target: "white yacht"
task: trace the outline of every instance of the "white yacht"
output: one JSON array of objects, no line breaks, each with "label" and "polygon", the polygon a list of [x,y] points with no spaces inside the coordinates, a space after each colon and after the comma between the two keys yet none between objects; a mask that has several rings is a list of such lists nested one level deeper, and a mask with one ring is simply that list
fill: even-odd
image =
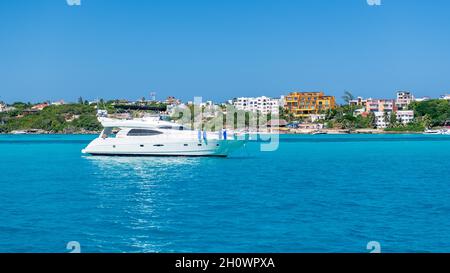
[{"label": "white yacht", "polygon": [[[194,131],[182,125],[164,120],[160,117],[149,117],[140,119],[124,120],[99,117],[99,120],[104,128],[99,137],[93,140],[81,153],[95,155],[118,155],[141,156],[215,156],[226,157],[232,152],[244,146],[245,142],[244,137],[237,137],[224,130],[217,132]],[[112,132],[118,130],[116,134]]]},{"label": "white yacht", "polygon": [[443,133],[441,132],[443,131],[439,130],[426,129],[423,134],[434,135],[439,135]]},{"label": "white yacht", "polygon": [[446,128],[438,130],[433,130],[429,129],[425,130],[424,134],[433,135],[450,135],[450,130],[449,128]]}]

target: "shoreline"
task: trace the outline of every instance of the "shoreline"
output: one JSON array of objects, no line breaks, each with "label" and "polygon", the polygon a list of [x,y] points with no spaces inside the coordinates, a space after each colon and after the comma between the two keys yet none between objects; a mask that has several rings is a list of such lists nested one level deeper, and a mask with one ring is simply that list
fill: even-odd
[{"label": "shoreline", "polygon": [[358,129],[354,130],[336,129],[332,129],[310,130],[300,130],[296,129],[288,132],[280,132],[280,134],[289,134],[312,135],[318,135],[322,134],[333,135],[344,135],[367,134],[374,135],[387,134],[423,134],[423,132],[411,131],[389,131],[374,129]]},{"label": "shoreline", "polygon": [[[319,131],[315,130],[294,130],[290,131],[274,130],[270,132],[251,132],[248,134],[269,134],[292,135],[399,135],[403,134],[414,135],[422,135],[424,132],[410,131],[387,131],[372,129],[374,130],[368,129],[356,130],[352,131],[335,129],[324,129]],[[12,132],[8,133],[0,133],[0,136],[3,135],[19,136],[20,135],[57,135],[98,135],[102,132],[82,132],[60,133],[36,132],[27,132],[15,133]]]}]

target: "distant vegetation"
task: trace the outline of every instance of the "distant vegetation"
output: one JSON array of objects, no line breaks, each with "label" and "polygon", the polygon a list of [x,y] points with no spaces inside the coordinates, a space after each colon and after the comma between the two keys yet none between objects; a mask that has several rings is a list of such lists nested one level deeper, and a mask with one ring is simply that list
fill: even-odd
[{"label": "distant vegetation", "polygon": [[131,112],[138,115],[148,111],[153,112],[160,109],[165,110],[167,106],[163,103],[145,101],[145,99],[136,103],[130,103],[125,100],[112,100],[108,101],[100,100],[96,103],[91,104],[87,101],[80,97],[78,103],[49,105],[42,109],[33,109],[37,104],[18,102],[8,105],[14,109],[7,112],[0,112],[0,133],[7,133],[15,131],[22,131],[37,130],[41,132],[54,133],[92,133],[100,131],[103,128],[97,119],[97,103],[101,109],[106,109],[110,114]]},{"label": "distant vegetation", "polygon": [[[16,102],[10,105],[15,109],[7,112],[0,112],[0,133],[6,133],[18,130],[29,130],[31,129],[40,130],[51,133],[80,133],[99,132],[102,128],[96,117],[96,105],[79,98],[78,103],[58,105],[50,105],[41,110],[32,110],[34,105],[30,103]],[[390,117],[386,116],[386,122],[390,125],[384,130],[392,132],[411,132],[415,131],[419,132],[427,128],[439,126],[443,126],[445,122],[450,120],[450,103],[448,100],[437,99],[420,102],[414,102],[410,104],[408,108],[415,111],[415,117],[412,123],[405,125],[398,122],[395,114]],[[375,128],[375,118],[373,114],[355,116],[354,112],[358,107],[346,105],[341,105],[332,110],[324,111],[320,113],[325,115],[325,119],[316,122],[323,123],[326,128],[346,129],[348,130],[370,128]],[[125,103],[120,100],[115,100],[107,101],[99,100],[99,105],[110,113],[121,113],[134,110]],[[279,118],[286,120],[289,123],[306,121],[295,117],[285,109],[281,107]],[[132,107],[161,108],[165,108],[165,105],[160,103],[147,103],[143,98],[142,102],[137,103]],[[244,123],[247,127],[251,119],[257,118],[257,116],[246,113]],[[350,92],[346,92],[344,98],[347,102],[353,97]],[[279,117],[267,115],[267,120]],[[192,104],[188,109],[193,112]],[[192,123],[194,117],[192,116],[192,120],[185,122]],[[136,115],[141,111],[135,111]],[[206,120],[210,121],[211,117]],[[180,117],[172,117],[177,119]]]},{"label": "distant vegetation", "polygon": [[67,133],[91,131],[99,131],[101,128],[101,124],[97,121],[96,114],[96,110],[94,106],[84,104],[76,104],[54,105],[49,106],[40,111],[30,111],[32,105],[23,103],[15,103],[11,105],[17,109],[4,113],[0,113],[0,132],[10,132],[16,130],[25,130],[34,129],[41,130],[52,133]]},{"label": "distant vegetation", "polygon": [[429,122],[431,126],[442,126],[448,120],[450,120],[450,101],[441,99],[436,99],[420,102],[414,102],[410,104],[409,108],[415,111],[416,116],[424,118]]}]

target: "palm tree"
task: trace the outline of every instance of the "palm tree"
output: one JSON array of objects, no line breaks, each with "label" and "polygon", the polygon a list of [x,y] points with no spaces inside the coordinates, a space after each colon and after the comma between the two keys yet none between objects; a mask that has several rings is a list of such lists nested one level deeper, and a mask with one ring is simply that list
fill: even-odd
[{"label": "palm tree", "polygon": [[393,112],[390,114],[389,123],[389,127],[391,127],[392,128],[397,126],[397,117],[395,112]]},{"label": "palm tree", "polygon": [[351,92],[347,91],[345,91],[344,93],[344,97],[343,95],[342,98],[346,103],[347,104],[349,104],[351,100],[355,99],[354,98],[353,94]]},{"label": "palm tree", "polygon": [[422,122],[425,128],[431,128],[432,123],[432,119],[430,115],[429,114],[425,114],[422,118]]}]

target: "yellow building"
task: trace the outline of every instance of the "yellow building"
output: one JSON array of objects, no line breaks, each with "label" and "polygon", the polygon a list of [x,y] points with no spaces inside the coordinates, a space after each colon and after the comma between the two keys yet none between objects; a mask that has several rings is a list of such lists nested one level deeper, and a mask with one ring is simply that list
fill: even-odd
[{"label": "yellow building", "polygon": [[333,96],[327,96],[322,92],[293,92],[285,97],[285,107],[289,112],[294,114],[294,116],[299,117],[307,117],[312,114],[319,114],[324,111],[336,108],[335,97]]}]

